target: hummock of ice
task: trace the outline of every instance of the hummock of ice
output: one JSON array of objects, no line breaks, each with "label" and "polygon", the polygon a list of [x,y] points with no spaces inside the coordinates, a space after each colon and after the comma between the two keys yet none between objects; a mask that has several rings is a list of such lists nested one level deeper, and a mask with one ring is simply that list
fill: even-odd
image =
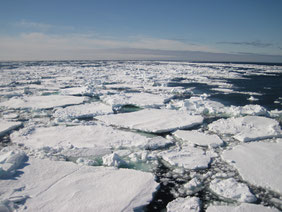
[{"label": "hummock of ice", "polygon": [[29,158],[29,164],[20,170],[23,172],[16,180],[10,180],[0,181],[1,199],[11,200],[16,197],[28,197],[21,210],[25,207],[27,211],[133,211],[133,209],[147,204],[152,198],[152,193],[156,191],[158,185],[154,180],[154,176],[150,173],[126,169],[119,169],[102,167],[82,166],[74,164],[70,162],[54,161]]},{"label": "hummock of ice", "polygon": [[236,200],[240,202],[250,202],[248,203],[254,202],[257,200],[255,196],[251,193],[247,185],[246,185],[242,183],[238,183],[235,179],[231,178],[227,179],[214,179],[210,184],[210,189],[218,195],[228,199]]},{"label": "hummock of ice", "polygon": [[80,118],[90,118],[99,115],[103,115],[113,113],[112,108],[109,106],[99,102],[95,102],[87,104],[70,106],[65,108],[58,108],[53,115],[58,121],[63,121],[75,119]]},{"label": "hummock of ice", "polygon": [[240,141],[245,142],[263,139],[282,136],[282,132],[280,128],[279,123],[275,120],[269,118],[256,116],[248,116],[244,117],[223,119],[218,120],[208,125],[209,130],[221,134],[231,134],[236,139]]},{"label": "hummock of ice", "polygon": [[193,131],[178,130],[172,134],[174,135],[174,136],[190,143],[202,146],[208,146],[214,148],[223,145],[223,141],[216,135],[210,135],[193,130]]},{"label": "hummock of ice", "polygon": [[13,122],[2,120],[0,120],[0,137],[3,136],[13,130],[16,129],[22,125],[22,123],[20,122]]},{"label": "hummock of ice", "polygon": [[279,212],[277,209],[263,206],[261,205],[250,204],[246,203],[243,203],[238,206],[209,206],[206,211],[207,212]]},{"label": "hummock of ice", "polygon": [[15,172],[25,161],[27,157],[25,153],[23,151],[19,150],[10,150],[2,149],[0,152],[0,178],[4,178],[12,176]]},{"label": "hummock of ice", "polygon": [[165,151],[160,153],[160,156],[171,165],[173,166],[177,166],[182,167],[186,169],[202,169],[207,168],[209,164],[211,161],[211,156],[206,154],[202,149],[197,148],[190,146],[184,146],[180,149],[173,149]]},{"label": "hummock of ice", "polygon": [[242,144],[234,147],[233,149],[224,151],[222,155],[223,159],[229,162],[238,169],[239,172],[243,179],[257,186],[265,187],[280,193],[282,195],[282,178],[279,176],[282,176],[282,153],[282,142],[276,143],[255,142],[253,143]]},{"label": "hummock of ice", "polygon": [[0,103],[0,106],[2,106],[15,109],[23,109],[27,108],[38,109],[48,109],[56,107],[63,106],[79,104],[83,103],[85,99],[85,97],[66,96],[56,95],[51,95],[49,96],[31,96],[20,98],[13,98],[7,101]]},{"label": "hummock of ice", "polygon": [[109,95],[102,97],[100,97],[104,102],[110,105],[115,108],[118,107],[125,105],[133,105],[146,108],[157,108],[165,105],[163,104],[168,101],[171,97],[147,93],[120,93],[122,94]]},{"label": "hummock of ice", "polygon": [[105,149],[125,147],[129,148],[130,147],[147,147],[150,138],[131,132],[114,129],[110,127],[99,125],[92,125],[90,126],[72,126],[68,127],[62,126],[51,127],[41,128],[36,128],[27,133],[23,130],[19,132],[16,132],[11,135],[12,142],[17,143],[21,143],[29,147],[38,149],[46,146],[51,147],[62,147],[67,149],[72,148],[84,148]]},{"label": "hummock of ice", "polygon": [[181,111],[162,109],[145,109],[140,111],[128,113],[99,116],[95,118],[102,121],[108,125],[112,125],[137,130],[155,133],[170,132],[179,129],[190,128],[203,122],[202,116],[196,115],[198,116],[189,115],[185,112]]},{"label": "hummock of ice", "polygon": [[103,165],[108,166],[113,166],[118,167],[126,165],[126,162],[120,158],[118,154],[114,153],[111,154],[107,155],[106,155],[102,157],[103,163]]},{"label": "hummock of ice", "polygon": [[169,205],[166,206],[167,212],[199,212],[201,208],[201,202],[199,198],[197,197],[188,197],[184,198],[178,198],[167,204]]}]

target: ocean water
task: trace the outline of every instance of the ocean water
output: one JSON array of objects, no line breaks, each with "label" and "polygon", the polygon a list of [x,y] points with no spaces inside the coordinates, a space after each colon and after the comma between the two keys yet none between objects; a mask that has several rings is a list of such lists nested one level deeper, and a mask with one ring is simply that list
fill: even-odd
[{"label": "ocean water", "polygon": [[[114,114],[131,113],[147,108],[165,109],[166,108],[179,110],[186,109],[177,107],[184,101],[188,100],[192,97],[203,98],[203,101],[210,100],[221,103],[227,108],[231,106],[237,107],[249,105],[259,105],[267,111],[267,116],[279,121],[281,126],[282,94],[282,65],[276,64],[205,63],[176,62],[168,61],[38,61],[34,62],[0,62],[0,120],[19,121],[23,123],[22,127],[8,133],[0,138],[1,148],[12,145],[10,138],[11,133],[31,127],[68,126],[77,126],[94,125],[98,123],[94,116],[85,116],[70,120],[66,119],[61,121],[56,120],[54,113],[58,108],[57,106],[44,109],[36,107],[37,102],[30,106],[24,107],[5,104],[11,100],[37,96],[52,96],[65,95],[75,97],[86,97],[85,101],[79,105],[96,102],[103,102],[112,106]],[[208,172],[215,176],[218,171],[231,171],[236,180],[246,183],[236,170],[230,170],[229,165],[219,159],[212,161],[208,168],[201,170],[185,170],[180,174],[175,171],[175,167],[171,167],[158,156],[160,152],[175,148],[178,145],[183,145],[180,141],[174,138],[175,145],[171,145],[155,150],[145,150],[156,157],[149,158],[127,167],[151,172],[156,176],[156,180],[160,183],[160,188],[156,193],[152,201],[143,210],[148,211],[163,211],[168,203],[178,197],[184,197],[189,196],[181,191],[183,185],[191,180],[193,175],[205,176]],[[111,97],[116,96],[120,97],[129,94],[139,94],[146,93],[158,96],[169,96],[170,98],[159,105],[151,105],[147,99],[145,105],[140,105],[141,99],[117,104]],[[220,203],[227,204],[235,202],[219,197],[208,189],[210,179],[205,179],[201,190],[192,195],[200,198],[202,202],[202,211],[206,210],[210,203]],[[281,210],[280,206],[270,202],[271,198],[281,198],[281,194],[257,186],[249,185],[252,191],[257,197],[257,204],[275,207]],[[216,120],[227,117],[216,113],[211,115],[203,112],[204,121],[202,125],[197,125],[194,129],[206,132],[208,124]],[[240,143],[232,138],[228,138],[223,147],[215,150],[219,155],[225,149]],[[171,132],[157,134],[149,133],[145,136],[152,137],[159,135],[164,137],[172,136]],[[137,154],[145,149],[123,148]],[[59,108],[66,108],[74,103],[62,104]],[[73,158],[65,158],[70,161],[75,162]],[[198,147],[207,151],[208,147]],[[131,160],[126,155],[125,160]],[[195,109],[194,113],[201,113]],[[132,131],[140,134],[144,132]],[[105,102],[108,97],[110,101]],[[121,129],[130,131],[130,129]],[[101,158],[98,158],[101,164]]]}]

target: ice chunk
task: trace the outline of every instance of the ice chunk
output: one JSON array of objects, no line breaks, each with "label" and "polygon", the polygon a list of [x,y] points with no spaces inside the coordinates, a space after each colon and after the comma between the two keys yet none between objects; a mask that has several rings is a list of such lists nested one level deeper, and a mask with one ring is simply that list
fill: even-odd
[{"label": "ice chunk", "polygon": [[108,166],[113,166],[118,167],[127,165],[126,164],[126,162],[120,158],[118,154],[114,153],[111,153],[113,154],[103,156],[102,158],[103,162],[103,165]]},{"label": "ice chunk", "polygon": [[113,113],[112,108],[109,106],[102,103],[96,102],[95,102],[87,104],[70,106],[65,108],[61,108],[57,109],[53,115],[57,120],[62,121],[79,118],[90,118],[99,115],[103,115]]},{"label": "ice chunk", "polygon": [[243,179],[255,185],[265,187],[271,189],[280,193],[282,193],[282,178],[277,176],[282,176],[282,166],[281,162],[282,158],[282,143],[273,143],[255,142],[253,143],[249,143],[236,146],[233,149],[224,151],[222,155],[223,159],[230,162],[234,166],[238,169],[239,172]]},{"label": "ice chunk", "polygon": [[69,88],[61,89],[60,92],[62,95],[66,95],[83,96],[93,96],[94,92],[94,91],[87,87],[73,87]]},{"label": "ice chunk", "polygon": [[282,137],[282,132],[280,128],[279,123],[275,120],[269,118],[256,116],[247,116],[245,117],[222,119],[218,120],[208,125],[209,130],[221,134],[229,134],[234,135],[233,137],[238,140],[244,142],[269,138],[276,137]]},{"label": "ice chunk", "polygon": [[18,168],[26,161],[27,157],[25,153],[23,151],[19,150],[6,151],[6,149],[2,149],[0,152],[0,178],[5,178],[13,175]]},{"label": "ice chunk", "polygon": [[166,147],[167,146],[172,144],[174,143],[170,140],[164,138],[160,136],[156,136],[158,137],[154,137],[148,141],[148,143],[145,147],[145,149],[152,150],[154,150]]},{"label": "ice chunk", "polygon": [[210,135],[196,131],[195,130],[191,131],[178,130],[172,134],[174,135],[174,136],[190,143],[202,146],[208,146],[214,148],[223,145],[223,141],[216,135]]},{"label": "ice chunk", "polygon": [[127,147],[125,148],[136,147],[146,147],[150,139],[144,136],[142,136],[136,133],[114,129],[112,127],[108,127],[99,125],[95,125],[93,126],[74,126],[68,127],[62,126],[42,128],[36,128],[32,131],[26,134],[24,130],[17,133],[12,133],[11,138],[12,142],[17,143],[22,143],[26,146],[36,149],[42,148],[47,146],[54,148],[58,146],[68,150],[70,146],[74,148],[87,148],[101,150],[105,149]]},{"label": "ice chunk", "polygon": [[182,167],[188,169],[202,169],[207,168],[209,164],[211,161],[211,157],[205,153],[202,149],[197,148],[188,146],[183,146],[180,150],[178,149],[173,149],[165,151],[160,153],[160,156],[171,165],[176,166]]},{"label": "ice chunk", "polygon": [[2,120],[0,120],[0,137],[1,137],[13,130],[14,130],[21,126],[23,124],[20,122],[13,122]]},{"label": "ice chunk", "polygon": [[274,208],[266,207],[262,205],[258,205],[245,203],[240,204],[242,205],[236,206],[209,206],[206,211],[209,212],[277,212],[280,211]]},{"label": "ice chunk", "polygon": [[113,125],[137,130],[156,133],[169,132],[177,129],[190,128],[203,122],[202,116],[196,115],[198,116],[189,115],[185,112],[181,111],[162,109],[146,109],[139,111],[130,113],[109,115],[101,116],[97,116],[96,119],[104,122],[109,125]]},{"label": "ice chunk", "polygon": [[13,98],[7,101],[0,103],[0,106],[2,106],[15,109],[25,108],[40,109],[48,109],[56,107],[63,106],[79,104],[83,103],[85,99],[85,97],[65,96],[55,95],[52,95],[48,96],[31,96],[20,98]]},{"label": "ice chunk", "polygon": [[[25,207],[27,211],[132,211],[136,208],[147,204],[152,198],[152,194],[156,189],[158,185],[154,180],[154,176],[150,173],[126,169],[119,169],[104,167],[81,166],[70,162],[53,161],[30,158],[29,165],[20,170],[24,173],[16,180],[10,180],[0,181],[1,197],[8,200],[11,195],[16,196],[27,195],[31,198],[27,199],[21,210]],[[18,187],[23,187],[23,189],[17,190]]]},{"label": "ice chunk", "polygon": [[230,199],[235,200],[242,202],[250,202],[248,203],[254,202],[257,200],[255,196],[251,193],[247,185],[246,185],[242,183],[238,183],[234,178],[230,178],[228,179],[222,179],[224,180],[218,179],[214,179],[210,184],[210,189],[217,194],[222,197]]},{"label": "ice chunk", "polygon": [[162,95],[158,95],[147,93],[124,93],[122,94],[118,94],[109,96],[101,97],[102,100],[106,103],[114,107],[119,107],[123,105],[133,105],[141,107],[157,108],[163,106],[165,102],[166,102],[172,97]]},{"label": "ice chunk", "polygon": [[167,212],[200,212],[201,206],[201,202],[199,198],[197,197],[188,197],[184,198],[178,198],[167,204],[169,205],[166,206]]},{"label": "ice chunk", "polygon": [[184,184],[185,193],[188,195],[192,195],[192,194],[196,193],[202,189],[202,186],[203,184],[201,180],[195,177],[192,179],[188,182],[189,183]]}]

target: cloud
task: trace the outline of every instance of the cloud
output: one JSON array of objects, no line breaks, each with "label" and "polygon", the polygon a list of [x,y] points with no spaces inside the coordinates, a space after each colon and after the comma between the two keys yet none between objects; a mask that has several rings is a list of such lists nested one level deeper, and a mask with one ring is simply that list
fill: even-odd
[{"label": "cloud", "polygon": [[15,28],[20,28],[24,30],[29,30],[35,32],[40,32],[57,31],[62,31],[60,32],[66,31],[70,31],[74,30],[74,28],[70,26],[65,26],[48,24],[44,23],[30,21],[24,20],[20,20],[20,21],[13,23],[13,26],[17,27]]},{"label": "cloud", "polygon": [[270,43],[265,43],[258,41],[253,41],[249,42],[217,42],[217,44],[224,44],[239,45],[246,46],[261,47],[261,48],[270,47],[274,45]]}]

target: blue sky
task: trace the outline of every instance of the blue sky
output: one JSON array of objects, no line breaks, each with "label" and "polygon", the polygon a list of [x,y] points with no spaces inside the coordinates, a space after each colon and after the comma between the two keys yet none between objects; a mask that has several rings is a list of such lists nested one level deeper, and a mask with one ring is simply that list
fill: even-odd
[{"label": "blue sky", "polygon": [[276,0],[184,0],[92,0],[50,0],[46,1],[36,0],[2,0],[0,10],[0,60],[78,59],[169,59],[192,60],[247,60],[257,62],[282,62],[282,0]]}]

